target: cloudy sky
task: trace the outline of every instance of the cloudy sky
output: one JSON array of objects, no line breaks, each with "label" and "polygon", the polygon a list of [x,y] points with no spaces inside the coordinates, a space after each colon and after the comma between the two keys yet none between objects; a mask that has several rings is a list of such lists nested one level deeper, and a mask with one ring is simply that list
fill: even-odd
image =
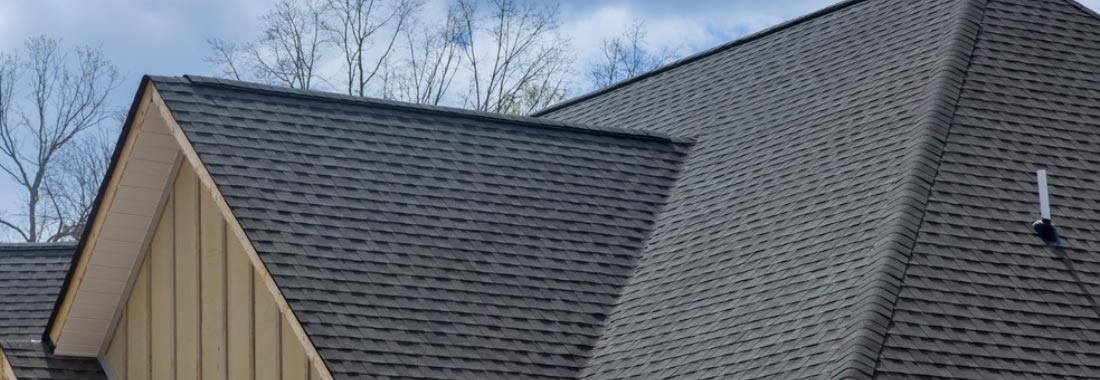
[{"label": "cloudy sky", "polygon": [[[118,66],[123,75],[123,85],[114,93],[115,108],[127,107],[142,74],[178,75],[187,74],[217,74],[203,59],[210,53],[204,40],[217,37],[229,41],[244,41],[257,37],[259,17],[269,10],[274,0],[0,0],[0,53],[19,48],[28,37],[44,35],[60,38],[66,47],[85,44],[101,46],[106,56]],[[675,49],[682,53],[696,52],[829,5],[836,0],[708,0],[686,1],[649,0],[637,1],[615,0],[561,0],[562,30],[570,40],[579,60],[591,60],[598,50],[601,39],[618,34],[622,26],[636,19],[644,21],[649,29],[648,42],[652,47]],[[16,204],[20,198],[6,177],[0,180],[0,213],[10,216],[19,212]],[[443,0],[429,0],[428,8],[443,9]],[[1087,0],[1086,4],[1095,7],[1100,6],[1100,0]]]}]

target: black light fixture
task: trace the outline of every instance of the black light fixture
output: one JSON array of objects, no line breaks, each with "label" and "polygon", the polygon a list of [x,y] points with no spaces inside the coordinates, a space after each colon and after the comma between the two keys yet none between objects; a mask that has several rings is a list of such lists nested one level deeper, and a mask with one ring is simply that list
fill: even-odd
[{"label": "black light fixture", "polygon": [[1041,218],[1032,223],[1033,229],[1037,232],[1040,238],[1049,245],[1060,247],[1068,247],[1068,244],[1061,239],[1058,235],[1057,230],[1052,220],[1050,205],[1046,170],[1038,170],[1037,173]]}]

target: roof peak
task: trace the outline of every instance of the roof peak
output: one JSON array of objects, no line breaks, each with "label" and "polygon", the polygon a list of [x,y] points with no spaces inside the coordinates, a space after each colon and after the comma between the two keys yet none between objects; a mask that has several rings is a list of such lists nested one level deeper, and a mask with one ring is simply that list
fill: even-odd
[{"label": "roof peak", "polygon": [[412,103],[368,97],[355,96],[315,90],[306,90],[225,79],[193,75],[184,75],[180,77],[160,76],[149,76],[151,80],[184,81],[194,86],[230,89],[240,91],[307,99],[311,99],[404,111],[410,111],[485,121],[498,122],[547,129],[551,129],[605,136],[622,137],[634,139],[667,141],[674,143],[693,143],[690,138],[673,136],[660,133],[622,128],[587,125],[526,116],[506,115],[441,106]]}]

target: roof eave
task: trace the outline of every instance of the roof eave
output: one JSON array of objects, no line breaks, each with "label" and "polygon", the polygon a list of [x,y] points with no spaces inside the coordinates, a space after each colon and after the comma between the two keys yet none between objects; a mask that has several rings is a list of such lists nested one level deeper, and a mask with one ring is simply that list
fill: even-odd
[{"label": "roof eave", "polygon": [[[101,182],[88,217],[91,221],[102,212],[101,208],[110,180],[115,174],[126,140],[134,126],[134,122],[141,102],[152,82],[150,76],[144,75],[141,81],[121,130],[104,177]],[[75,247],[76,250],[49,318],[43,336],[42,341],[46,343],[51,352],[56,348],[50,333],[53,329],[61,306],[69,291],[77,265],[83,256],[92,228],[92,223],[86,223],[80,237]]]}]

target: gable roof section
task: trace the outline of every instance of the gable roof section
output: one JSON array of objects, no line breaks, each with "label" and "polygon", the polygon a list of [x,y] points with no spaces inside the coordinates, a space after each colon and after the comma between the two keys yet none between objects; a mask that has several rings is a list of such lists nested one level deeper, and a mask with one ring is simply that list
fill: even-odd
[{"label": "gable roof section", "polygon": [[983,12],[984,1],[954,0],[867,0],[842,3],[817,14],[693,58],[679,65],[548,110],[542,116],[558,120],[611,125],[696,137],[697,141],[650,241],[583,374],[592,379],[665,378],[871,378],[929,190]]},{"label": "gable roof section", "polygon": [[201,160],[335,378],[374,376],[409,378],[554,379],[576,378],[652,227],[653,220],[675,179],[689,142],[652,134],[371,100],[194,77],[158,78],[153,84]]},{"label": "gable roof section", "polygon": [[106,379],[98,362],[93,358],[63,358],[52,355],[40,341],[74,252],[75,245],[63,243],[55,244],[33,243],[29,244],[0,244],[0,360],[7,359],[16,377],[21,380],[90,379]]}]

